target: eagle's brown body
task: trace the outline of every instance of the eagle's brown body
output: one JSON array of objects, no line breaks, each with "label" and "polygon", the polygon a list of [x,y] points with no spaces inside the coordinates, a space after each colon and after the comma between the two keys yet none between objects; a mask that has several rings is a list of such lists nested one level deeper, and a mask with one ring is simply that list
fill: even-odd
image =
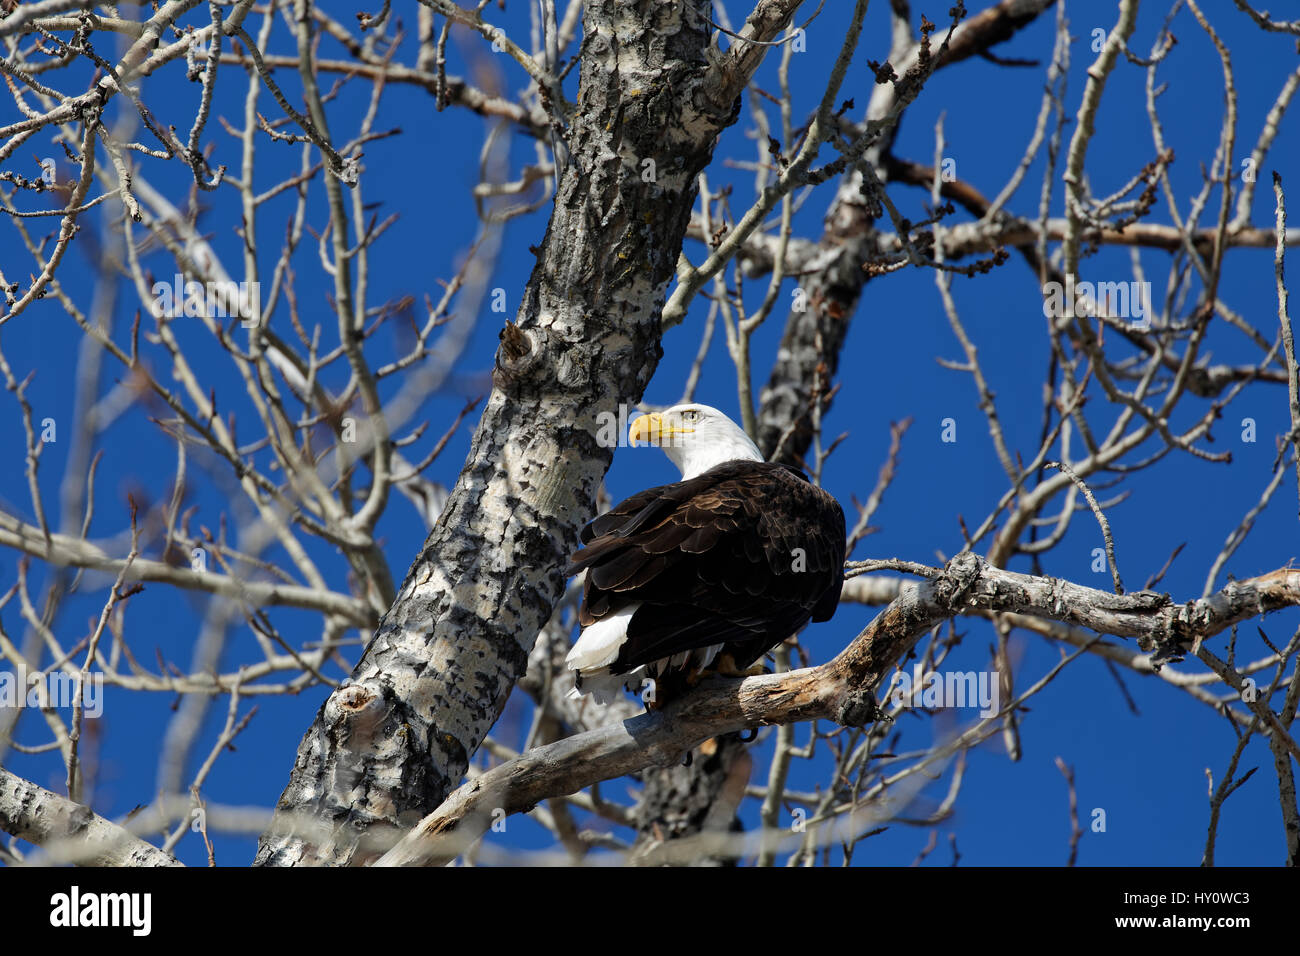
[{"label": "eagle's brown body", "polygon": [[715,657],[729,656],[737,667],[747,667],[811,620],[824,622],[834,614],[842,588],[846,522],[838,502],[792,467],[759,461],[737,460],[721,464],[693,478],[639,492],[592,521],[580,534],[584,547],[574,555],[567,573],[587,572],[579,618],[584,629],[633,607],[625,638],[607,672],[622,676],[643,666],[651,678],[667,669],[694,670]]}]

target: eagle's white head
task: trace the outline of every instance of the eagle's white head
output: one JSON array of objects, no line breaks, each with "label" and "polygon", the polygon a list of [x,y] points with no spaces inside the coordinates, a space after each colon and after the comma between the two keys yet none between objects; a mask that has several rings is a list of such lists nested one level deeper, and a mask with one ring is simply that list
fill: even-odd
[{"label": "eagle's white head", "polygon": [[681,471],[683,480],[691,479],[722,463],[735,460],[764,461],[763,455],[741,428],[720,411],[707,405],[689,403],[672,407],[661,412],[638,416],[629,426],[629,440],[632,445],[642,442],[658,446]]}]

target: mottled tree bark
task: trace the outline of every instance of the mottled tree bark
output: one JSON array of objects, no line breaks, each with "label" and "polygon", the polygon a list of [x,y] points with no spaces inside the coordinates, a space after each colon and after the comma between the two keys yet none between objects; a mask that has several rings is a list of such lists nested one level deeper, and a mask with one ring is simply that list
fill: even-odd
[{"label": "mottled tree bark", "polygon": [[68,862],[97,866],[148,867],[181,866],[171,855],[138,838],[122,827],[94,813],[87,807],[20,778],[0,766],[0,830],[41,847],[46,865]]},{"label": "mottled tree bark", "polygon": [[[569,162],[515,323],[503,329],[491,393],[457,486],[353,674],[323,705],[302,743],[271,828],[261,839],[257,860],[261,865],[359,864],[438,805],[457,784],[525,667],[530,647],[563,590],[562,570],[614,451],[598,443],[598,414],[639,400],[660,356],[660,312],[696,195],[697,174],[709,162],[717,134],[735,119],[739,95],[765,47],[740,43],[725,55],[709,47],[708,2],[598,1],[586,5],[578,105],[568,123]],[[799,0],[764,1],[746,27],[761,40],[782,29]],[[332,829],[328,841],[309,836],[322,822]]]}]

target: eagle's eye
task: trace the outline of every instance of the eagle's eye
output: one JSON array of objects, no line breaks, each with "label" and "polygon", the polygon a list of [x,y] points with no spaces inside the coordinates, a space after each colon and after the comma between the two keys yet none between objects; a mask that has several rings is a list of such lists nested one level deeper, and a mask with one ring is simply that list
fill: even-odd
[{"label": "eagle's eye", "polygon": [[693,423],[699,420],[700,414],[697,410],[685,410],[682,414],[682,418],[684,422]]}]

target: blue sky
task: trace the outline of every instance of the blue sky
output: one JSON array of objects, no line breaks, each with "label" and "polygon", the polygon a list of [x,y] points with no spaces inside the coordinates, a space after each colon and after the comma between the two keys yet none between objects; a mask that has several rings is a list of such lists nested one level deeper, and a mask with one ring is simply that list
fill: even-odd
[{"label": "blue sky", "polygon": [[[1136,715],[1101,661],[1086,657],[1068,667],[1023,715],[1021,760],[1012,763],[996,736],[971,753],[961,796],[926,864],[950,863],[950,833],[966,865],[1050,865],[1065,862],[1069,829],[1066,788],[1054,758],[1073,765],[1084,826],[1095,809],[1105,810],[1106,831],[1083,836],[1079,859],[1085,865],[1196,865],[1201,858],[1208,815],[1206,768],[1219,781],[1237,739],[1225,719],[1155,678],[1124,675]],[[849,433],[826,466],[822,480],[847,508],[870,493],[887,450],[890,424],[911,417],[896,478],[855,556],[939,563],[962,548],[958,515],[973,529],[1006,488],[970,376],[937,364],[963,357],[939,302],[932,272],[910,269],[868,283],[841,360],[840,391],[824,426],[828,437]],[[375,128],[401,127],[403,134],[367,144],[361,189],[380,217],[401,213],[371,257],[370,302],[439,295],[478,232],[472,199],[485,121],[455,107],[438,113],[425,90],[394,85],[384,94]],[[1247,388],[1214,429],[1212,449],[1232,451],[1231,465],[1174,454],[1119,486],[1130,496],[1107,510],[1126,587],[1137,588],[1186,542],[1160,586],[1180,601],[1199,597],[1215,554],[1269,481],[1277,440],[1289,427],[1284,386]],[[1007,181],[1032,133],[1053,38],[1052,12],[996,52],[1041,63],[1015,69],[975,59],[938,72],[906,115],[894,153],[929,165],[939,114],[958,176],[991,196]],[[996,397],[1009,446],[1029,459],[1037,448],[1048,349],[1036,276],[1015,255],[988,275],[954,280],[953,295]],[[1182,213],[1214,156],[1224,104],[1222,68],[1209,40],[1185,10],[1174,23],[1178,43],[1162,67],[1161,120],[1177,158],[1170,171]],[[0,330],[0,344],[19,377],[36,372],[27,394],[38,415],[58,421],[61,438],[43,450],[40,483],[48,501],[55,501],[70,434],[78,329],[54,301],[46,300]],[[176,698],[108,690],[105,715],[96,722],[93,809],[115,818],[154,797],[159,743]],[[317,686],[294,698],[260,698],[256,716],[207,781],[203,795],[215,804],[270,807],[283,789],[300,739],[327,694]],[[150,419],[159,409],[138,404],[114,422],[103,440],[93,540],[122,535],[127,494],[157,502],[169,493],[175,447]],[[1112,193],[1154,157],[1144,98],[1145,71],[1121,60],[1107,87],[1086,167],[1094,195]],[[1238,156],[1246,155],[1295,60],[1293,41],[1263,33],[1228,4],[1211,4],[1214,23],[1232,52],[1238,95]],[[1247,748],[1240,767],[1261,769],[1226,805],[1216,847],[1221,864],[1275,865],[1284,847],[1270,752],[1258,739]],[[159,656],[186,670],[207,597],[154,585],[132,599],[127,632],[136,658],[153,669]],[[484,393],[503,317],[484,303],[457,374],[420,409],[430,433],[417,447],[422,455],[468,399]],[[1297,556],[1295,480],[1286,480],[1224,572],[1240,579],[1281,567]],[[1229,249],[1219,295],[1269,340],[1277,329],[1271,250]],[[792,58],[796,122],[814,107],[845,29],[849,5],[832,1],[808,30],[807,51]],[[549,206],[507,225],[489,287],[502,289],[512,317],[545,229]],[[665,335],[665,354],[644,401],[662,405],[677,401],[699,341],[707,304],[698,299],[686,321]],[[1045,573],[1107,590],[1110,576],[1093,572],[1097,524],[1084,514],[1043,561]],[[255,426],[232,366],[199,327],[179,331],[197,371],[217,388],[219,403]],[[22,461],[24,439],[12,394],[0,395],[0,443],[15,465],[0,474],[0,505],[32,521]],[[1074,115],[1092,54],[1091,30],[1113,26],[1114,3],[1070,6],[1072,45],[1066,108]],[[614,499],[677,477],[673,466],[656,450],[623,448],[616,455],[606,483]],[[1300,141],[1300,119],[1287,115],[1261,173],[1251,221],[1272,227],[1271,170],[1290,178]],[[402,575],[425,537],[411,505],[395,496],[379,527],[394,575]],[[204,196],[200,226],[228,265],[239,263],[238,197],[223,190]],[[872,82],[864,61],[887,56],[887,3],[875,3],[841,97],[865,106]],[[525,84],[521,70],[459,31],[448,48],[449,72],[483,75],[496,68],[508,96]],[[146,98],[163,120],[187,129],[200,92],[172,68],[145,83]],[[876,610],[846,603],[831,622],[809,628],[801,640],[816,661],[829,659],[866,625]],[[336,335],[313,238],[295,256],[301,314]],[[927,829],[897,824],[858,847],[855,863],[909,864],[929,837]],[[719,327],[695,398],[737,416],[735,375]],[[112,581],[87,574],[59,620],[59,635],[71,645],[89,629]],[[84,309],[90,301],[94,242],[103,220],[90,214],[59,278]],[[1053,667],[1060,651],[1039,637],[1016,631],[1011,641],[1019,687]],[[946,667],[986,670],[994,633],[980,621],[960,620],[963,638]],[[1239,658],[1263,656],[1256,623],[1279,645],[1300,626],[1300,613],[1288,610],[1240,628]],[[288,195],[266,205],[257,226],[264,270],[274,264],[293,202]],[[370,92],[354,82],[327,107],[336,142],[351,137]],[[219,526],[226,482],[195,468],[195,525]],[[259,148],[261,189],[296,171],[302,147],[264,141]],[[61,793],[63,772],[56,758],[8,753],[5,767]],[[1218,321],[1206,345],[1213,362],[1252,362],[1256,346]],[[754,339],[754,394],[767,377],[785,316],[779,309]],[[427,474],[451,485],[467,452],[473,414]],[[176,202],[186,195],[187,168],[148,160],[140,172]],[[213,112],[238,123],[246,84],[237,68],[227,67]],[[319,636],[315,614],[274,608],[269,616],[291,642]],[[749,102],[714,156],[753,159]],[[794,220],[796,235],[816,238],[834,186],[809,197]],[[732,183],[737,213],[751,200],[753,173],[713,163],[711,188]],[[1093,278],[1129,278],[1129,251],[1106,249],[1086,262]],[[549,845],[534,823],[515,821],[488,839],[521,849]],[[503,742],[517,747],[527,730],[527,703],[516,694],[497,729]],[[901,720],[907,750],[926,746],[953,721]],[[4,226],[0,254],[7,273],[25,276],[30,260],[10,226]],[[246,625],[233,630],[220,666],[227,671],[258,652]],[[1043,167],[1040,155],[1008,208],[1035,214]],[[1132,39],[1135,53],[1148,54],[1165,12],[1147,4]],[[224,698],[209,710],[187,779],[215,740],[226,715]],[[252,860],[253,838],[219,837],[217,862],[237,866]],[[217,161],[238,168],[239,144],[214,121],[207,130]],[[116,340],[124,343],[139,300],[124,282],[115,307]],[[346,565],[328,547],[310,545],[335,590],[346,590]],[[407,344],[395,323],[366,346],[380,363]],[[895,185],[891,193],[905,216],[923,219],[925,192]],[[825,759],[797,765],[791,787],[810,791],[828,771]],[[946,794],[951,770],[925,789],[908,813],[919,817]],[[1140,259],[1158,291],[1165,283],[1169,254],[1147,249]],[[517,134],[510,149],[511,175],[536,159],[532,140]],[[514,3],[494,21],[527,38],[528,6]],[[38,744],[49,737],[36,713],[20,721],[18,740]],[[187,864],[204,862],[203,844],[192,834],[176,850]],[[21,637],[24,626],[12,601],[0,614],[9,636]],[[307,216],[318,232],[327,219],[318,183]],[[16,555],[0,550],[0,582],[7,588],[15,578]],[[175,272],[167,256],[153,250],[145,264],[163,279]],[[1087,412],[1106,426],[1114,415],[1098,392]],[[774,56],[758,74],[764,89],[776,90]],[[941,420],[956,420],[958,441],[940,441]],[[1258,441],[1242,442],[1242,418],[1256,420]],[[1163,193],[1147,222],[1170,222]],[[297,76],[283,69],[275,74],[293,100]],[[761,749],[754,783],[764,776],[770,745]],[[1174,425],[1205,408],[1193,397]],[[944,9],[912,6],[942,25]],[[279,110],[264,93],[259,108],[271,119]],[[742,817],[753,826],[757,801],[746,801]],[[38,136],[35,155],[60,155]],[[271,51],[291,53],[281,29]],[[692,262],[704,258],[699,243],[686,243]],[[746,285],[756,305],[766,282]],[[46,572],[33,562],[34,594]],[[410,38],[396,58],[414,61]],[[109,364],[105,391],[122,374]],[[344,56],[329,40],[321,56]],[[6,102],[0,124],[18,119]],[[1062,214],[1058,182],[1052,215]]]}]

